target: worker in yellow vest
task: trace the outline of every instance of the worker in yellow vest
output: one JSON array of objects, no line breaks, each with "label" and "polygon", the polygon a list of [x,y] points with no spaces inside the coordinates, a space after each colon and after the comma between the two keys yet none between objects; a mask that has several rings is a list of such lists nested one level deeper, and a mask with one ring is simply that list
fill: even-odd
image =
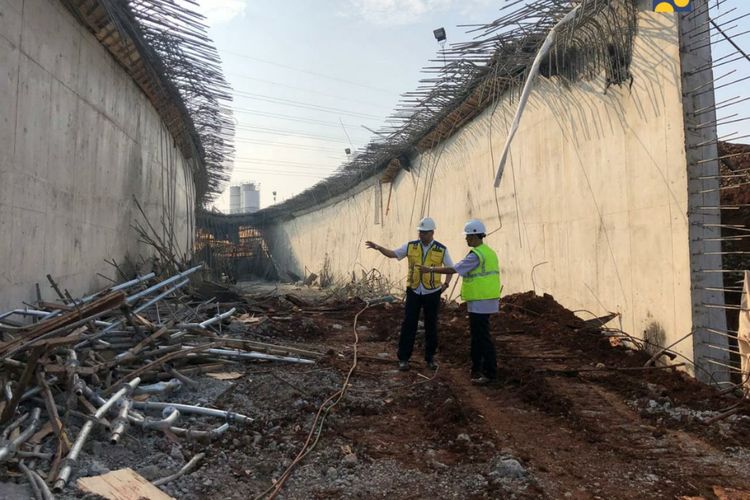
[{"label": "worker in yellow vest", "polygon": [[433,273],[451,275],[457,273],[462,277],[461,297],[467,304],[471,336],[470,354],[472,363],[471,382],[478,385],[484,385],[494,380],[497,372],[495,347],[490,332],[490,315],[498,313],[501,287],[497,254],[483,242],[486,235],[485,226],[481,221],[474,219],[467,222],[464,227],[464,232],[470,251],[466,257],[454,266],[421,266],[423,270]]},{"label": "worker in yellow vest", "polygon": [[405,313],[401,328],[398,350],[399,370],[405,371],[410,368],[409,361],[412,355],[420,314],[420,310],[424,309],[425,343],[425,360],[427,367],[433,370],[437,369],[435,358],[438,342],[438,334],[437,327],[441,293],[447,288],[451,280],[450,275],[443,283],[441,275],[420,270],[420,265],[437,266],[452,266],[453,263],[446,247],[434,239],[435,223],[433,219],[425,216],[418,225],[419,239],[409,242],[394,250],[389,249],[370,241],[365,242],[367,247],[378,251],[386,257],[402,260],[405,256],[408,260],[408,266]]}]

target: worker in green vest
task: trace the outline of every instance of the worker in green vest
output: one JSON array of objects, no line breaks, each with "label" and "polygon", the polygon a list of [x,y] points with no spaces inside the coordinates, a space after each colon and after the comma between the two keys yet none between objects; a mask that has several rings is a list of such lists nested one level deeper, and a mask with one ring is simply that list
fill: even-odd
[{"label": "worker in green vest", "polygon": [[409,360],[412,354],[420,315],[420,311],[424,311],[425,345],[425,365],[432,370],[438,369],[435,359],[438,343],[438,317],[441,293],[446,290],[451,280],[450,276],[443,282],[440,275],[424,272],[416,266],[423,264],[437,266],[452,266],[453,263],[446,247],[434,239],[436,224],[432,218],[426,217],[420,220],[418,228],[419,239],[411,241],[395,249],[389,249],[371,241],[365,243],[367,247],[378,251],[386,257],[401,260],[407,257],[408,265],[406,296],[404,307],[404,318],[402,322],[397,355],[399,362],[398,367],[400,371],[410,370]]},{"label": "worker in green vest", "polygon": [[471,338],[471,346],[470,350],[472,363],[471,382],[478,385],[484,385],[494,380],[497,372],[495,347],[490,332],[490,316],[499,312],[500,285],[499,266],[496,253],[483,241],[486,235],[484,224],[480,220],[472,219],[465,224],[464,232],[470,251],[462,261],[451,267],[420,266],[427,272],[450,275],[457,273],[462,277],[461,298],[466,302],[469,315]]}]

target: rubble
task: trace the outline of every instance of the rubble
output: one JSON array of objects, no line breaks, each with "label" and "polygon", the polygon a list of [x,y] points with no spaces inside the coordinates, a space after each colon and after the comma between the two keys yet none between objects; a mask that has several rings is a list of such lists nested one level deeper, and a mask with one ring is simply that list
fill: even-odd
[{"label": "rubble", "polygon": [[[738,401],[672,370],[638,370],[652,355],[633,342],[610,343],[611,329],[579,319],[548,296],[521,294],[505,298],[492,328],[498,346],[500,379],[495,385],[479,388],[469,384],[468,341],[464,307],[446,304],[440,319],[439,370],[433,374],[415,357],[412,372],[398,372],[394,353],[401,317],[401,305],[378,302],[375,293],[350,286],[365,297],[340,297],[343,292],[299,286],[253,285],[244,297],[223,291],[224,303],[194,293],[215,288],[198,285],[185,288],[134,317],[116,308],[94,320],[105,324],[121,319],[132,340],[116,332],[100,337],[111,345],[101,349],[93,342],[71,350],[63,345],[40,357],[37,365],[54,398],[67,446],[72,446],[82,427],[91,422],[92,431],[71,471],[72,481],[129,468],[173,498],[268,498],[275,490],[280,498],[383,498],[396,496],[522,498],[621,498],[626,491],[646,491],[652,498],[671,498],[711,490],[719,473],[727,488],[746,489],[750,440],[748,409],[741,405],[737,413],[715,423],[708,422]],[[8,435],[19,436],[31,423],[30,416],[14,422],[35,407],[41,408],[37,444],[32,438],[1,466],[6,474],[23,484],[32,485],[20,465],[36,470],[47,484],[55,484],[52,469],[59,445],[40,389],[20,403]],[[115,405],[97,421],[90,417],[130,381],[134,386],[126,407]],[[277,361],[218,356],[207,349],[252,351],[279,357]],[[13,383],[23,376],[33,347],[11,356]],[[68,368],[83,383],[80,396],[68,388]],[[71,499],[84,496],[69,481],[60,498]],[[123,362],[95,370],[93,360],[118,358]],[[198,325],[235,308],[235,313],[202,328]],[[98,332],[108,326],[87,321],[81,324]],[[156,360],[191,350],[163,365]],[[77,334],[75,345],[92,335],[88,330]],[[139,290],[154,286],[156,277],[139,284]],[[283,359],[315,360],[315,364],[287,362]],[[329,407],[332,395],[342,395],[336,407]],[[694,472],[712,466],[704,477]],[[38,385],[32,377],[27,392]],[[78,405],[68,411],[69,399]]]},{"label": "rubble", "polygon": [[[5,393],[0,408],[0,462],[5,474],[23,473],[37,498],[47,498],[47,484],[57,494],[64,492],[73,478],[110,471],[102,462],[106,447],[117,447],[133,433],[162,435],[176,442],[216,441],[230,429],[246,427],[254,419],[236,411],[211,407],[214,397],[201,398],[201,391],[183,391],[184,386],[196,387],[195,377],[212,372],[225,373],[245,363],[271,362],[314,365],[316,352],[233,337],[230,320],[241,304],[222,303],[192,294],[189,278],[202,268],[198,265],[161,278],[151,272],[76,300],[61,291],[52,278],[48,277],[60,299],[59,303],[41,301],[0,314],[0,362],[3,366],[0,381]],[[188,472],[200,459],[197,453],[182,469],[159,483],[169,482]],[[179,463],[185,459],[179,451],[173,454]],[[124,462],[119,467],[143,465]],[[201,381],[202,391],[211,385]]]}]

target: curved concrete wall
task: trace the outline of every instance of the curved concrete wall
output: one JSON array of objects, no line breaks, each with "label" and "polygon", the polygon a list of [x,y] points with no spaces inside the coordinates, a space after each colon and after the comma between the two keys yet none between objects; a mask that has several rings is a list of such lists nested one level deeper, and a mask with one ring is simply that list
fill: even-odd
[{"label": "curved concrete wall", "polygon": [[[435,237],[447,245],[456,260],[467,253],[461,227],[468,218],[482,218],[493,233],[486,241],[499,252],[505,294],[533,289],[553,294],[559,302],[573,310],[584,309],[598,315],[613,311],[622,313],[622,329],[667,345],[691,331],[691,277],[689,244],[688,189],[677,21],[674,16],[641,12],[632,66],[634,86],[611,87],[605,96],[603,78],[570,85],[543,79],[536,85],[512,149],[512,156],[497,190],[492,186],[495,170],[517,102],[504,99],[456,133],[451,139],[416,158],[411,172],[402,172],[392,186],[385,184],[380,192],[375,180],[348,197],[269,229],[271,251],[278,264],[301,274],[305,267],[318,273],[327,257],[332,270],[343,279],[354,270],[377,268],[402,286],[406,267],[363,247],[367,239],[395,248],[416,235],[415,227],[422,214],[434,217],[439,225]],[[689,340],[675,347],[691,359],[693,347]],[[376,216],[377,200],[382,200],[382,215]]]},{"label": "curved concrete wall", "polygon": [[48,272],[75,296],[106,285],[95,273],[99,272],[113,277],[114,271],[103,259],[125,260],[149,255],[149,250],[138,243],[131,225],[140,218],[132,198],[137,197],[152,223],[161,231],[161,220],[177,221],[173,228],[177,247],[188,253],[192,242],[192,225],[195,197],[191,169],[181,156],[159,115],[139,88],[90,33],[82,27],[57,0],[0,0],[0,235],[0,310],[35,299],[34,284],[40,282],[45,300],[55,299],[44,278]]}]

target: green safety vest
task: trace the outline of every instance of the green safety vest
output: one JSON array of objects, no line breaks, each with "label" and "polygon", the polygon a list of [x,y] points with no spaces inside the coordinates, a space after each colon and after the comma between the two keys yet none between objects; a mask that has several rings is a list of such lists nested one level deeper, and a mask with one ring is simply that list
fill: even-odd
[{"label": "green safety vest", "polygon": [[479,265],[472,271],[462,278],[461,298],[465,301],[474,301],[500,298],[500,280],[498,259],[496,254],[487,244],[482,244],[477,247],[472,248],[471,252],[475,254],[479,259]]}]

